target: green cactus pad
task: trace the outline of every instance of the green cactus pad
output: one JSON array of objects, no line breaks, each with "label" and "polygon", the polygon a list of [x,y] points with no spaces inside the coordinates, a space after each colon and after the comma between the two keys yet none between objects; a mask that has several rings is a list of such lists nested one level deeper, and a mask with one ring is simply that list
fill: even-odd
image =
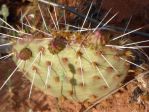
[{"label": "green cactus pad", "polygon": [[104,36],[99,37],[93,33],[84,34],[80,33],[75,33],[62,31],[55,33],[56,32],[51,33],[52,37],[47,37],[38,33],[32,36],[28,37],[22,37],[22,40],[17,40],[14,45],[13,49],[16,55],[13,59],[16,63],[19,59],[24,61],[23,65],[19,67],[20,71],[23,71],[26,77],[32,82],[35,75],[34,86],[45,92],[47,94],[57,97],[63,96],[70,100],[74,100],[82,102],[83,101],[90,101],[94,98],[99,98],[109,93],[113,90],[120,86],[121,83],[124,79],[128,73],[129,68],[130,70],[130,65],[126,62],[120,59],[120,57],[128,60],[130,58],[126,54],[127,50],[119,50],[115,48],[109,47],[105,47],[108,42],[108,38]]}]

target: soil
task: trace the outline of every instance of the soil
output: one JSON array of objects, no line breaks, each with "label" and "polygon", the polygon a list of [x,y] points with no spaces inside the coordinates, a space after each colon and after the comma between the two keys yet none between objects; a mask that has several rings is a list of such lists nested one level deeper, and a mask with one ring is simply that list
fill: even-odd
[{"label": "soil", "polygon": [[[82,103],[72,102],[63,98],[60,100],[51,96],[48,96],[44,94],[36,88],[34,86],[31,97],[29,101],[28,96],[31,84],[23,75],[21,72],[17,71],[13,76],[9,82],[0,92],[0,112],[82,112],[90,106],[91,104],[86,103]],[[128,28],[137,28],[141,26],[146,26],[142,31],[149,33],[149,26],[149,0],[142,0],[140,3],[140,0],[102,0],[94,0],[95,5],[92,11],[94,14],[95,19],[100,19],[111,7],[112,9],[109,18],[117,12],[119,12],[118,16],[110,23],[124,28],[131,17],[132,15],[132,20]],[[91,108],[88,112],[149,112],[149,105],[148,100],[138,101],[133,99],[134,94],[133,93],[136,88],[141,84],[134,80],[133,82],[122,88],[117,92],[107,98]],[[19,17],[20,9],[25,10],[27,5],[29,5],[31,0],[18,0],[11,2],[8,0],[0,0],[0,4],[7,3],[11,10],[11,13],[7,20],[11,23],[17,22]],[[11,59],[0,60],[0,85],[2,85],[10,73],[14,70],[16,66]],[[81,13],[86,13],[89,6],[91,2],[88,0],[75,0],[71,3],[70,0],[56,0],[60,3],[66,4],[72,7],[77,7],[77,11]],[[149,37],[141,36],[134,36],[132,39],[136,41],[147,40]],[[77,17],[73,14],[66,15],[71,23]],[[143,92],[139,98],[144,98]],[[98,16],[98,10],[100,9],[101,14]],[[149,50],[146,49],[146,53],[149,54]],[[142,45],[149,45],[149,43],[145,43],[147,44]]]},{"label": "soil", "polygon": [[145,25],[149,23],[148,19],[149,15],[148,11],[149,9],[148,10],[149,1],[147,0],[140,1],[138,0],[114,0],[114,2],[111,1],[113,0],[103,0],[103,9],[108,10],[110,9],[108,8],[112,8],[112,9],[111,13],[113,14],[117,12],[119,12],[119,13],[116,20],[114,20],[118,23],[122,22],[124,19],[128,19],[131,15],[132,17],[133,15],[134,21],[135,22],[139,21],[141,23],[139,24]]},{"label": "soil", "polygon": [[[11,79],[11,83],[10,81],[9,84],[4,87],[0,93],[0,112],[82,112],[91,105],[86,102],[87,103],[82,103],[72,102],[63,98],[60,100],[51,96],[44,95],[41,91],[34,87],[32,91],[32,94],[30,99],[28,99],[29,92],[31,85],[29,81],[25,78],[21,72],[17,71],[13,76]],[[135,81],[122,88],[117,92],[101,102],[93,107],[89,112],[148,112],[149,110],[149,104],[143,102],[137,103],[137,101],[132,101],[133,96],[133,92],[136,87],[138,87],[138,82]],[[11,59],[6,60],[0,61],[0,69],[1,79],[0,84],[2,85],[7,75],[15,69],[15,65]]]}]

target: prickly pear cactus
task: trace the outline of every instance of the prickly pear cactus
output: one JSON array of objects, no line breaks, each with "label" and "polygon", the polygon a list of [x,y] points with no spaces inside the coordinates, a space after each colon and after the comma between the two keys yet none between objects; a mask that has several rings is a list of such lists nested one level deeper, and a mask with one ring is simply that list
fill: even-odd
[{"label": "prickly pear cactus", "polygon": [[129,55],[130,51],[126,50],[118,50],[118,49],[106,46],[110,42],[110,38],[103,35],[98,31],[85,33],[78,32],[74,32],[76,33],[61,30],[56,32],[55,31],[51,31],[50,37],[40,33],[36,33],[31,36],[23,36],[22,39],[17,40],[13,46],[13,50],[16,54],[13,58],[16,63],[21,60],[24,63],[19,67],[20,71],[23,71],[25,76],[38,88],[39,88],[47,94],[57,97],[63,96],[70,100],[74,100],[82,102],[83,101],[92,101],[93,99],[102,97],[118,87],[124,79],[128,72],[130,66],[127,62],[121,59],[131,60]]}]

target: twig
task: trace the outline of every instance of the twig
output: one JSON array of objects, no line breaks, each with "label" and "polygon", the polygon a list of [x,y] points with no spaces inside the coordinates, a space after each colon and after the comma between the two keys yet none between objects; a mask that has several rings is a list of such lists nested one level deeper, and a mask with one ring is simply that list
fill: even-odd
[{"label": "twig", "polygon": [[[74,8],[61,4],[56,3],[44,0],[37,0],[40,2],[45,4],[54,6],[59,8],[64,9],[72,13],[77,15],[83,19],[87,16],[86,15],[78,13]],[[131,29],[126,29],[119,27],[111,25],[107,25],[101,28],[105,30],[111,30],[109,31],[113,30],[112,31],[114,30],[120,32],[124,32],[125,29],[125,32],[129,32],[133,30]],[[144,32],[136,31],[137,32],[133,32],[132,34],[145,37],[149,37],[149,34]],[[88,18],[86,19],[94,24],[98,24],[100,22],[90,17],[86,17]],[[101,23],[101,25],[104,25],[106,23]]]}]

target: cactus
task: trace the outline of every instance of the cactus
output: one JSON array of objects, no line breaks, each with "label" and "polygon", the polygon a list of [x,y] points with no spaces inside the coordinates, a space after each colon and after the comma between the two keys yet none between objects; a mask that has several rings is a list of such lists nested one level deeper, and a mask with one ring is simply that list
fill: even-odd
[{"label": "cactus", "polygon": [[7,5],[4,4],[1,6],[0,15],[2,15],[5,21],[7,21],[7,17],[9,16],[9,10],[7,6]]},{"label": "cactus", "polygon": [[51,30],[51,36],[47,38],[47,36],[38,32],[31,36],[24,36],[20,39],[14,42],[13,49],[16,55],[13,58],[16,63],[18,62],[18,59],[23,61],[24,63],[19,67],[20,71],[23,71],[26,77],[38,88],[43,91],[47,94],[57,97],[63,96],[71,100],[75,100],[80,102],[87,101],[92,101],[98,98],[102,97],[110,92],[120,86],[121,83],[127,75],[130,68],[130,64],[125,61],[120,59],[121,58],[129,60],[133,59],[128,55],[129,50],[119,50],[115,48],[105,46],[109,43],[110,38],[106,37],[106,36],[98,31],[86,33],[75,32],[75,33],[69,31],[61,30],[56,32]]},{"label": "cactus", "polygon": [[[43,26],[46,26],[46,31],[50,32],[49,34],[41,28],[37,29],[30,26],[31,30],[27,29],[28,33],[11,28],[21,37],[16,37],[13,31],[13,35],[6,35],[17,39],[12,39],[13,43],[12,47],[12,51],[13,59],[17,66],[16,68],[4,83],[0,89],[6,84],[9,79],[18,68],[22,72],[23,72],[25,77],[30,80],[31,84],[31,88],[29,94],[29,98],[30,98],[33,85],[38,88],[45,93],[59,98],[63,96],[68,99],[73,100],[80,102],[88,101],[91,102],[95,101],[97,98],[101,98],[120,86],[122,82],[128,74],[129,70],[131,70],[131,64],[136,66],[139,68],[144,69],[144,68],[135,63],[135,55],[129,46],[127,50],[122,48],[128,46],[121,46],[123,45],[127,45],[128,39],[124,40],[120,38],[132,32],[139,30],[140,28],[124,34],[116,38],[106,35],[105,32],[98,31],[97,27],[92,31],[80,32],[83,28],[84,23],[80,31],[67,29],[65,25],[66,30],[62,27],[58,28],[57,17],[53,23],[57,29],[55,30],[47,26],[46,25],[45,21],[40,8],[39,8],[42,16],[43,22]],[[35,20],[30,22],[34,25]],[[117,41],[110,41],[114,39]],[[29,19],[33,19],[30,17],[28,16]],[[52,16],[51,12],[49,16]],[[25,35],[20,35],[23,33]],[[38,26],[35,22],[36,26]],[[12,55],[10,54],[8,57]]]}]

